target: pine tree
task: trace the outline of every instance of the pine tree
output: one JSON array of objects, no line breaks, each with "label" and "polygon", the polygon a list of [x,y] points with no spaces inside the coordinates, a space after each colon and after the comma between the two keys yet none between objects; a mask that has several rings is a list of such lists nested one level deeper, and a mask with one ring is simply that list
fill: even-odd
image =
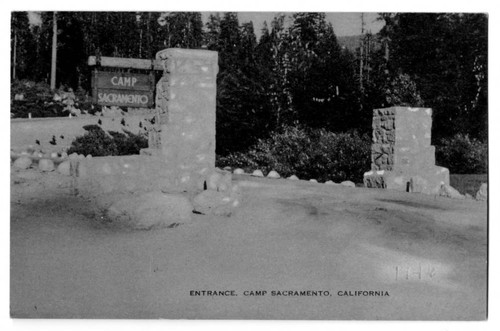
[{"label": "pine tree", "polygon": [[157,20],[161,26],[158,33],[158,41],[155,43],[160,46],[158,50],[165,48],[177,47],[180,48],[201,48],[203,41],[203,33],[202,29],[203,25],[201,18],[201,13],[197,12],[172,12],[168,13],[163,13]]},{"label": "pine tree", "polygon": [[217,79],[217,153],[223,155],[233,151],[247,149],[261,136],[266,133],[269,120],[264,102],[265,90],[261,80],[263,73],[256,70],[258,63],[256,52],[257,43],[252,22],[245,23],[240,26],[236,13],[224,13],[221,19],[219,15],[211,15],[207,24],[207,31],[205,35],[205,42],[209,49],[217,51],[219,58],[219,73]]},{"label": "pine tree", "polygon": [[32,59],[30,57],[29,50],[33,48],[34,42],[33,36],[30,30],[29,20],[27,12],[12,12],[11,21],[11,79],[20,79],[27,78],[30,73],[30,64]]},{"label": "pine tree", "polygon": [[348,54],[341,51],[331,24],[326,22],[324,13],[297,13],[293,15],[293,22],[289,29],[288,53],[291,60],[289,78],[295,119],[303,124],[314,127],[322,127],[335,131],[344,131],[358,127],[357,117],[359,113],[359,92],[354,83],[352,72],[352,61]]},{"label": "pine tree", "polygon": [[293,120],[292,113],[292,97],[289,83],[290,61],[290,57],[288,53],[288,36],[287,31],[284,26],[286,16],[282,14],[276,16],[271,23],[271,31],[268,30],[267,24],[265,21],[259,43],[256,49],[258,60],[259,71],[265,74],[261,78],[265,97],[262,102],[268,110],[268,117],[270,120],[269,129],[276,129],[286,124],[290,124]]},{"label": "pine tree", "polygon": [[433,130],[433,140],[459,133],[469,134],[474,137],[485,138],[487,125],[487,16],[483,14],[405,14],[382,15],[386,24],[380,33],[387,42],[389,53],[388,69],[392,75],[407,74],[414,80],[426,106],[433,108],[434,119]]},{"label": "pine tree", "polygon": [[206,47],[210,50],[217,50],[219,41],[220,33],[220,21],[221,19],[219,13],[214,14],[210,14],[208,20],[206,24],[206,31],[203,35],[203,42]]}]

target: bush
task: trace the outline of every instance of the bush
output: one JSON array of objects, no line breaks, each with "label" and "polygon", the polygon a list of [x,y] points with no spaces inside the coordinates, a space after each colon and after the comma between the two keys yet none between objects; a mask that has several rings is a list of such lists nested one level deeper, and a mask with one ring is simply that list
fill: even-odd
[{"label": "bush", "polygon": [[148,141],[144,134],[134,134],[128,131],[124,131],[124,133],[111,131],[108,134],[97,125],[88,125],[83,127],[87,132],[82,136],[78,137],[73,141],[69,150],[68,149],[68,154],[75,153],[87,155],[98,156],[128,155],[139,154],[140,150],[148,147]]},{"label": "bush", "polygon": [[455,174],[482,174],[487,173],[487,144],[463,134],[458,134],[450,138],[441,139],[439,143],[436,147],[436,163],[449,169],[450,173]]},{"label": "bush", "polygon": [[371,142],[368,136],[361,136],[355,132],[349,133],[333,133],[322,129],[316,130],[300,127],[284,127],[281,131],[272,133],[268,139],[259,140],[257,144],[246,152],[231,154],[225,157],[219,157],[217,162],[220,167],[228,166],[244,168],[248,171],[258,168],[266,172],[275,170],[282,176],[296,175],[300,178],[309,179],[314,178],[320,181],[332,180],[337,181],[351,180],[355,182],[362,182],[363,173],[370,168],[370,150]]}]

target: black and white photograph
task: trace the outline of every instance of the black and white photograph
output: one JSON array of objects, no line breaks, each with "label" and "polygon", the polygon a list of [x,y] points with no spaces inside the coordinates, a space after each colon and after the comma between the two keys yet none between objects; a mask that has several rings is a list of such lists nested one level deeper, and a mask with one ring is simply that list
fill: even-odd
[{"label": "black and white photograph", "polygon": [[9,314],[11,319],[87,319],[409,321],[488,321],[488,283],[499,281],[488,277],[489,247],[489,211],[489,69],[489,12],[479,12],[317,11],[169,11],[169,3],[152,11],[98,10],[12,10],[10,14],[10,213],[4,217],[9,226]]}]

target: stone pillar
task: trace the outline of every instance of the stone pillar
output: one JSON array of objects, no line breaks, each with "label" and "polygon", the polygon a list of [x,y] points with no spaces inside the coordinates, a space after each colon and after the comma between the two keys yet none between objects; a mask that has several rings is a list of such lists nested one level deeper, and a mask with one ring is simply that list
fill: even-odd
[{"label": "stone pillar", "polygon": [[215,169],[215,135],[216,103],[216,78],[218,71],[218,52],[203,50],[177,49],[166,49],[157,53],[156,59],[162,62],[164,67],[163,76],[157,84],[156,105],[156,131],[150,145],[165,162],[165,166],[173,171],[173,175],[176,185],[187,190],[202,188],[207,175]]},{"label": "stone pillar", "polygon": [[371,171],[364,174],[364,184],[368,187],[376,187],[431,194],[437,193],[442,183],[449,184],[449,172],[446,168],[435,166],[435,150],[431,143],[432,110],[427,108],[392,107],[383,109],[374,109],[373,114],[373,141],[371,153]]}]

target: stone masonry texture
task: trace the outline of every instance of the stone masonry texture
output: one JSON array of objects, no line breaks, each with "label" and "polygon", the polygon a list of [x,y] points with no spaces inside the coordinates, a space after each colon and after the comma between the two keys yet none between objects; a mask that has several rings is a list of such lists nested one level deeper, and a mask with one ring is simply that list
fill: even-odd
[{"label": "stone masonry texture", "polygon": [[157,88],[157,108],[161,111],[159,116],[160,122],[159,136],[161,148],[160,153],[170,169],[174,169],[174,175],[178,185],[191,189],[203,187],[204,178],[215,166],[215,125],[216,93],[216,76],[218,71],[217,58],[217,53],[212,51],[196,50],[167,49],[157,54],[157,59],[165,62],[166,71]]},{"label": "stone masonry texture", "polygon": [[405,191],[432,194],[437,192],[442,183],[449,184],[449,174],[448,169],[435,166],[435,149],[431,144],[432,110],[428,108],[394,107],[373,110],[373,119],[372,126],[373,132],[371,154],[371,170],[365,174],[364,179],[365,186],[394,189]]}]

